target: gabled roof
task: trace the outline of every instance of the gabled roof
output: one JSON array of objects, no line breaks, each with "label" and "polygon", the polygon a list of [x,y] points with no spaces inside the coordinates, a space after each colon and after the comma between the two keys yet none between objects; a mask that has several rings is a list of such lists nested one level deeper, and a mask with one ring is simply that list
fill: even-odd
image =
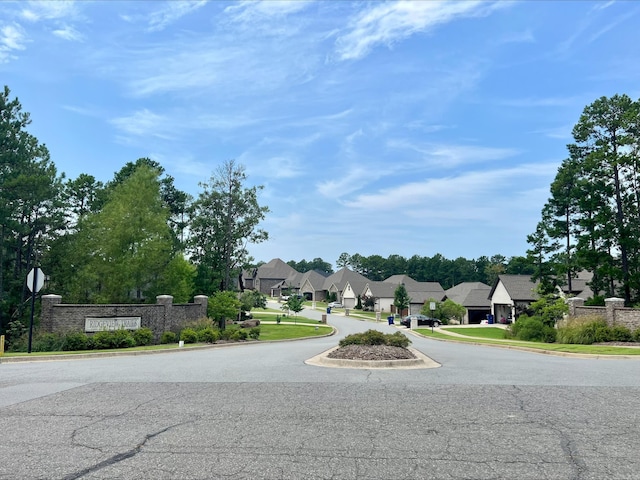
[{"label": "gabled roof", "polygon": [[361,274],[350,270],[346,266],[336,273],[332,274],[324,280],[323,290],[330,290],[331,285],[335,285],[338,291],[343,291],[347,281],[356,292],[362,291],[369,280]]},{"label": "gabled roof", "polygon": [[499,283],[502,283],[510,297],[514,301],[525,301],[529,302],[537,300],[539,297],[536,291],[539,282],[533,282],[530,275],[504,275],[499,275],[489,293],[489,298],[492,297]]},{"label": "gabled roof", "polygon": [[256,275],[258,279],[287,279],[291,275],[297,273],[297,271],[277,257],[269,262],[258,267]]},{"label": "gabled roof", "polygon": [[471,307],[484,307],[489,308],[491,304],[489,297],[491,287],[481,282],[463,282],[445,291],[447,297],[453,301],[468,308]]},{"label": "gabled roof", "polygon": [[378,298],[393,298],[397,286],[396,284],[380,281],[369,281],[364,287],[362,292],[363,294],[367,287],[368,286],[371,291],[373,297]]},{"label": "gabled roof", "polygon": [[312,286],[315,291],[322,291],[326,277],[322,274],[316,270],[312,270],[304,273],[301,277],[298,287],[300,288],[307,282]]}]

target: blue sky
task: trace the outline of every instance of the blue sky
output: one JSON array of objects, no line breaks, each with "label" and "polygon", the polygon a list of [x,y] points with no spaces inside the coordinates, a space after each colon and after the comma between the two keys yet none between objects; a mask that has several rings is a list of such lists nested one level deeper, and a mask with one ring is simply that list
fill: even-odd
[{"label": "blue sky", "polygon": [[265,185],[259,201],[272,209],[263,225],[271,240],[249,248],[255,260],[309,260],[319,257],[333,264],[340,254],[381,255],[466,257],[525,255],[527,235],[534,231],[556,170],[565,157],[573,126],[584,108],[599,97],[625,93],[636,99],[640,96],[640,3],[628,1],[367,2],[282,0],[277,2],[135,1],[2,2],[0,13],[0,77],[33,118],[28,130],[49,147],[54,164],[71,179],[85,172],[105,182],[127,162],[147,156],[161,163],[179,188],[195,195],[221,162],[233,158],[246,167],[250,184]]}]

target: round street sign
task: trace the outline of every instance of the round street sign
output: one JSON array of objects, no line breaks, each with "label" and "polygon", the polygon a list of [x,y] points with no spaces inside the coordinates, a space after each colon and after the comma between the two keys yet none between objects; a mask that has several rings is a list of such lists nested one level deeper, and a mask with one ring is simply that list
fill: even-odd
[{"label": "round street sign", "polygon": [[[44,284],[45,276],[43,272],[40,268],[35,268],[30,271],[27,276],[27,286],[32,293],[36,293],[40,291]],[[37,275],[35,274],[37,270]]]}]

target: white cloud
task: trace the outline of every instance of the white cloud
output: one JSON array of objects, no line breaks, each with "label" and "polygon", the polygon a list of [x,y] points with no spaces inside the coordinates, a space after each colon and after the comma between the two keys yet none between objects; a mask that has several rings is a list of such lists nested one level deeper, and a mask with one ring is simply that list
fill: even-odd
[{"label": "white cloud", "polygon": [[27,39],[25,32],[19,24],[12,24],[10,25],[6,25],[0,28],[0,63],[4,63],[17,57],[11,53],[16,50],[24,50]]},{"label": "white cloud", "polygon": [[44,20],[52,20],[73,17],[77,14],[76,2],[72,0],[58,0],[54,1],[48,0],[33,1],[34,0],[28,2],[26,7],[21,12],[21,16],[26,20],[34,22]]},{"label": "white cloud", "polygon": [[257,1],[252,0],[248,1],[241,1],[231,6],[225,8],[224,12],[227,13],[232,20],[238,22],[252,22],[258,20],[274,18],[281,18],[288,15],[300,12],[308,7],[312,2],[308,1],[296,0],[264,1]]},{"label": "white cloud", "polygon": [[[149,31],[159,31],[163,30],[169,25],[175,22],[184,16],[189,14],[199,9],[207,4],[207,0],[200,0],[190,1],[183,0],[179,1],[163,2],[163,8],[152,13],[149,22]],[[123,19],[128,20],[124,16]]]},{"label": "white cloud", "polygon": [[85,37],[73,27],[69,26],[64,26],[63,28],[55,29],[51,32],[55,35],[65,40],[74,41],[82,41]]},{"label": "white cloud", "polygon": [[343,60],[358,59],[364,57],[376,46],[382,44],[389,46],[414,34],[427,31],[438,25],[451,22],[459,18],[483,16],[489,15],[495,8],[499,8],[499,2],[467,1],[412,1],[405,0],[372,4],[373,6],[359,13],[353,20],[346,33],[337,37],[336,48],[339,59]]},{"label": "white cloud", "polygon": [[167,117],[153,113],[147,109],[143,109],[134,113],[131,115],[112,119],[111,123],[124,133],[135,136],[148,136],[165,139],[172,138],[171,131],[170,121]]},{"label": "white cloud", "polygon": [[492,161],[496,161],[512,157],[518,154],[518,150],[507,148],[498,148],[469,145],[439,144],[422,144],[405,139],[392,139],[387,142],[387,146],[391,148],[412,150],[419,153],[424,161],[431,166],[437,166],[445,168],[454,168],[459,166]]}]

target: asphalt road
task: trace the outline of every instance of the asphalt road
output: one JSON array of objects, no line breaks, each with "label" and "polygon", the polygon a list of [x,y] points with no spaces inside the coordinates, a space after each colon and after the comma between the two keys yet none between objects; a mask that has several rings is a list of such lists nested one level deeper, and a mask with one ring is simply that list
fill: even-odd
[{"label": "asphalt road", "polygon": [[330,314],[328,321],[339,329],[338,336],[282,343],[254,344],[152,355],[0,365],[0,479],[545,479],[640,479],[640,361],[568,358],[511,350],[442,342],[411,336],[412,346],[442,364],[442,368],[418,370],[336,369],[306,365],[304,361],[336,345],[340,336],[374,327],[389,333],[399,328]]}]

